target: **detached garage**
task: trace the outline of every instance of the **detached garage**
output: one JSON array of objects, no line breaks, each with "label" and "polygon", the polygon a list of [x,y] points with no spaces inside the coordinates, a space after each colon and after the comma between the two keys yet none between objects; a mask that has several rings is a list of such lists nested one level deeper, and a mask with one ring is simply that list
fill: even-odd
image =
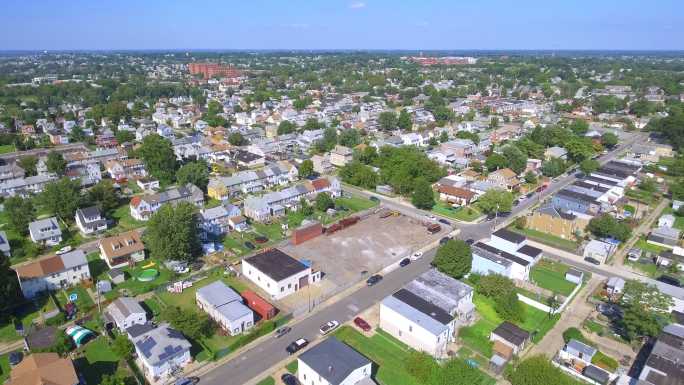
[{"label": "detached garage", "polygon": [[270,249],[251,257],[247,258],[242,261],[242,274],[253,282],[268,294],[272,299],[277,300],[283,298],[320,279],[320,273],[312,273],[311,267],[303,263],[278,249]]}]

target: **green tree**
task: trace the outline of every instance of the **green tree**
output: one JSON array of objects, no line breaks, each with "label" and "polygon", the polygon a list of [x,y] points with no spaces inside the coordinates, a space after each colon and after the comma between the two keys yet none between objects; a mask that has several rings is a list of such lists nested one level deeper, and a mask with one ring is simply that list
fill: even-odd
[{"label": "green tree", "polygon": [[298,169],[298,173],[300,178],[308,178],[314,175],[314,165],[312,160],[308,159],[305,159],[300,165]]},{"label": "green tree", "polygon": [[439,139],[440,143],[444,143],[448,141],[449,141],[449,137],[447,132],[445,131],[441,131]]},{"label": "green tree", "polygon": [[500,169],[508,167],[508,161],[504,155],[497,153],[493,153],[487,157],[485,161],[485,166],[489,172],[494,171]]},{"label": "green tree", "polygon": [[121,359],[126,359],[131,356],[134,351],[134,347],[131,341],[125,335],[121,334],[117,334],[112,344],[112,351]]},{"label": "green tree", "polygon": [[339,174],[343,182],[368,189],[374,189],[378,183],[378,175],[368,166],[358,161],[353,161],[348,163],[340,169]]},{"label": "green tree", "polygon": [[317,141],[315,146],[317,151],[323,153],[321,152],[326,152],[332,150],[336,145],[338,140],[337,135],[337,129],[329,127],[324,130],[323,134],[323,138]]},{"label": "green tree", "polygon": [[310,118],[308,119],[307,119],[304,126],[303,125],[303,130],[308,131],[312,130],[316,130],[324,128],[324,125],[314,118]]},{"label": "green tree", "polygon": [[569,157],[576,162],[581,162],[581,161],[592,157],[594,153],[593,144],[589,138],[585,138],[573,137],[565,143],[564,147],[566,148]]},{"label": "green tree", "polygon": [[177,166],[176,157],[170,141],[156,134],[152,134],[145,137],[138,151],[145,165],[148,172],[154,177],[165,183],[169,183],[173,181],[174,174]]},{"label": "green tree", "polygon": [[412,128],[413,124],[412,119],[410,115],[406,110],[407,109],[402,109],[399,114],[397,121],[397,126],[402,130],[409,130]]},{"label": "green tree", "polygon": [[600,164],[597,160],[591,159],[585,159],[580,163],[579,167],[582,172],[587,175],[588,175],[596,171],[600,168]]},{"label": "green tree", "polygon": [[512,145],[507,145],[509,146],[504,147],[502,151],[503,156],[506,158],[507,162],[508,168],[512,169],[516,174],[520,174],[526,168],[527,162],[527,156],[524,154],[516,147]]},{"label": "green tree", "polygon": [[8,216],[8,220],[11,227],[17,232],[22,235],[28,234],[28,226],[35,218],[35,209],[32,200],[28,198],[23,198],[19,196],[11,196],[4,201],[4,209]]},{"label": "green tree", "polygon": [[185,185],[189,183],[195,185],[203,191],[206,191],[209,179],[209,169],[207,163],[201,159],[200,161],[190,162],[180,167],[176,173],[176,180],[179,185]]},{"label": "green tree", "polygon": [[20,298],[20,294],[19,285],[16,272],[11,269],[9,258],[4,258],[0,258],[0,315],[0,320],[4,320],[4,315],[13,314],[14,309]]},{"label": "green tree", "polygon": [[472,252],[470,246],[464,241],[456,239],[451,239],[438,248],[433,261],[433,265],[441,272],[457,279],[461,278],[470,272],[472,265]]},{"label": "green tree", "polygon": [[493,117],[490,119],[489,128],[492,129],[496,129],[498,126],[499,128],[499,118],[497,117]]},{"label": "green tree", "polygon": [[639,184],[639,188],[642,190],[652,194],[653,192],[654,194],[657,190],[657,184],[654,178],[646,177],[644,178],[643,178]]},{"label": "green tree", "polygon": [[588,131],[589,129],[589,125],[585,120],[581,119],[575,119],[569,126],[570,129],[577,135],[581,136],[585,135]]},{"label": "green tree", "polygon": [[601,142],[604,146],[608,148],[612,148],[616,146],[618,143],[618,136],[613,133],[609,132],[605,132],[601,137]]},{"label": "green tree", "polygon": [[397,128],[397,117],[395,113],[391,111],[384,111],[379,114],[378,119],[379,124],[381,129],[386,131],[393,130]]},{"label": "green tree", "polygon": [[176,306],[168,306],[162,310],[161,315],[160,313],[161,318],[169,322],[172,327],[180,331],[188,337],[194,340],[199,340],[212,335],[214,330],[213,324],[206,313],[192,310],[182,309]]},{"label": "green tree", "polygon": [[56,215],[64,221],[73,221],[75,212],[81,203],[81,197],[80,192],[81,188],[79,180],[73,180],[65,177],[53,182],[47,184],[44,189],[37,198],[39,205],[46,211]]},{"label": "green tree", "polygon": [[338,138],[338,142],[340,145],[352,148],[356,146],[361,143],[361,136],[358,130],[354,129],[348,129],[342,131]]},{"label": "green tree", "polygon": [[484,213],[489,214],[507,212],[511,212],[514,198],[513,193],[500,189],[490,189],[481,196],[478,201],[479,202],[479,206]]},{"label": "green tree", "polygon": [[317,210],[323,212],[324,212],[331,208],[334,208],[335,204],[333,200],[329,194],[325,192],[321,192],[323,193],[319,193],[316,197],[315,204]]},{"label": "green tree", "polygon": [[248,144],[248,141],[241,133],[237,132],[232,132],[228,137],[228,141],[231,145],[236,146],[244,146]]},{"label": "green tree", "polygon": [[123,130],[117,130],[115,134],[115,137],[118,143],[121,144],[128,142],[133,142],[135,139],[135,134],[133,131]]},{"label": "green tree", "polygon": [[566,168],[566,163],[563,159],[554,157],[546,161],[544,161],[541,168],[542,174],[549,177],[556,177],[560,175],[565,172]]},{"label": "green tree", "polygon": [[490,298],[502,297],[511,291],[515,292],[515,284],[511,279],[499,274],[489,274],[479,278],[477,282],[476,289],[478,293]]},{"label": "green tree", "polygon": [[626,307],[642,307],[648,312],[660,316],[668,316],[673,305],[673,301],[672,297],[661,292],[657,286],[637,280],[626,280],[622,296],[620,300],[621,304]]},{"label": "green tree", "polygon": [[282,120],[278,127],[277,134],[280,135],[284,135],[292,133],[296,131],[297,127],[295,124],[287,120]]},{"label": "green tree", "polygon": [[72,130],[70,134],[70,141],[73,142],[83,142],[86,140],[86,136],[84,131],[82,127],[81,127],[77,125],[72,128]]},{"label": "green tree", "polygon": [[579,385],[582,384],[564,373],[558,368],[552,364],[548,358],[542,355],[538,355],[525,359],[511,371],[508,374],[508,379],[512,385],[547,385],[551,384],[558,385]]},{"label": "green tree", "polygon": [[626,223],[622,223],[612,216],[606,213],[595,217],[590,220],[586,229],[597,237],[602,238],[611,237],[623,242],[629,239],[631,236],[632,229]]},{"label": "green tree", "polygon": [[26,176],[33,176],[37,175],[37,167],[38,159],[34,156],[28,155],[22,157],[18,159],[17,163],[25,172]]},{"label": "green tree", "polygon": [[144,235],[146,248],[148,248],[152,257],[164,260],[193,261],[201,255],[201,246],[197,230],[197,222],[195,213],[196,209],[191,203],[183,202],[175,206],[165,204],[151,216]]},{"label": "green tree", "polygon": [[59,175],[64,175],[66,169],[67,163],[62,154],[55,151],[48,152],[48,155],[46,161],[47,170],[52,173]]},{"label": "green tree", "polygon": [[98,206],[106,216],[110,216],[117,207],[119,201],[115,189],[111,180],[105,180],[107,179],[101,181],[90,189],[88,192],[88,200],[90,203]]},{"label": "green tree", "polygon": [[537,176],[531,171],[529,171],[525,173],[524,178],[525,182],[529,184],[536,184],[537,182]]},{"label": "green tree", "polygon": [[416,207],[420,209],[429,210],[435,205],[434,197],[434,193],[429,182],[423,178],[419,178],[415,180],[415,184],[411,198],[412,204]]}]

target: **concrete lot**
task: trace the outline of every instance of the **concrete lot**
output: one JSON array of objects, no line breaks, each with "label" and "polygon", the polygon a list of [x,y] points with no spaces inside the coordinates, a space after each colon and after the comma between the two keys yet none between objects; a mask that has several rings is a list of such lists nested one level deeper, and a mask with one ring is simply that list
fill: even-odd
[{"label": "concrete lot", "polygon": [[[321,270],[324,274],[324,279],[339,287],[348,286],[380,271],[384,268],[397,262],[401,259],[410,255],[415,251],[430,243],[438,240],[449,232],[444,227],[440,233],[432,235],[427,232],[426,228],[420,221],[401,215],[381,219],[378,214],[373,214],[350,227],[329,235],[323,235],[297,246],[289,245],[282,250],[296,258],[311,260],[314,269]],[[363,270],[368,273],[362,274]]]}]

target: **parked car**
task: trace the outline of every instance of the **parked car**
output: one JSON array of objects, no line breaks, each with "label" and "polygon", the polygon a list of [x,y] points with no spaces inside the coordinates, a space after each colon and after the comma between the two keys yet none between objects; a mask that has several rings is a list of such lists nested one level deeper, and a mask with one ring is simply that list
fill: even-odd
[{"label": "parked car", "polygon": [[423,255],[423,253],[419,251],[414,253],[413,253],[410,258],[410,259],[415,261],[416,260],[420,259]]},{"label": "parked car", "polygon": [[585,261],[591,263],[595,265],[600,265],[600,261],[592,257],[588,257],[584,258]]},{"label": "parked car", "polygon": [[435,221],[437,218],[433,215],[429,214],[425,216],[428,220]]},{"label": "parked car", "polygon": [[254,250],[256,247],[252,242],[248,241],[247,240],[244,244],[245,247],[250,250]]},{"label": "parked car", "polygon": [[8,362],[11,366],[15,366],[19,364],[22,361],[23,357],[23,353],[20,351],[13,351],[8,354]]},{"label": "parked car", "polygon": [[253,240],[258,244],[262,244],[268,242],[268,238],[264,236],[258,236]]},{"label": "parked car", "polygon": [[291,355],[295,353],[305,347],[309,344],[309,341],[303,338],[301,338],[294,341],[290,344],[287,346],[286,351]]},{"label": "parked car", "polygon": [[371,330],[371,326],[363,319],[359,317],[356,317],[353,321],[354,324],[362,330],[366,332],[368,332]]},{"label": "parked car", "polygon": [[471,245],[475,243],[475,240],[473,239],[467,239],[465,242],[466,244]]},{"label": "parked car", "polygon": [[286,373],[281,376],[281,381],[286,385],[298,385],[300,384],[296,377],[293,375],[289,373]]},{"label": "parked car", "polygon": [[327,334],[338,327],[339,326],[339,322],[335,320],[333,320],[326,323],[319,328],[319,330],[322,335],[326,335]]},{"label": "parked car", "polygon": [[439,244],[439,245],[443,245],[448,242],[451,238],[449,237],[444,237],[440,239]]},{"label": "parked car", "polygon": [[291,331],[291,328],[287,326],[279,328],[275,332],[275,337],[278,338],[279,338]]},{"label": "parked car", "polygon": [[367,284],[367,286],[373,286],[381,281],[383,278],[381,275],[377,274],[375,274],[368,278],[366,282]]},{"label": "parked car", "polygon": [[427,227],[427,230],[429,234],[434,234],[439,233],[442,229],[440,225],[435,223],[436,224],[432,224]]},{"label": "parked car", "polygon": [[380,200],[380,199],[374,196],[371,196],[369,199],[374,202],[379,202]]},{"label": "parked car", "polygon": [[199,382],[199,377],[186,377],[178,379],[175,383],[175,385],[193,385]]},{"label": "parked car", "polygon": [[64,254],[69,252],[73,250],[72,246],[65,246],[57,251],[56,254],[59,255]]},{"label": "parked car", "polygon": [[405,258],[400,261],[399,266],[402,267],[408,266],[411,262],[412,261],[408,258]]},{"label": "parked car", "polygon": [[451,222],[445,219],[441,218],[437,221],[439,222],[446,225],[451,225]]},{"label": "parked car", "polygon": [[656,279],[656,280],[676,287],[681,287],[681,283],[678,279],[671,276],[665,275],[663,275]]},{"label": "parked car", "polygon": [[622,318],[623,314],[622,309],[618,305],[605,303],[599,303],[597,306],[597,311],[603,315],[611,319],[618,319]]}]

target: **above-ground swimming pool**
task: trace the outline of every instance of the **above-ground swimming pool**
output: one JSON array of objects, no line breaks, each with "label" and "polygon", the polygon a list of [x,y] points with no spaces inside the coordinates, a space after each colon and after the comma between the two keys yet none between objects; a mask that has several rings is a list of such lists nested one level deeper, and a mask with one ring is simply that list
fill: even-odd
[{"label": "above-ground swimming pool", "polygon": [[151,268],[150,269],[146,269],[141,272],[138,276],[137,278],[139,281],[146,282],[154,280],[157,276],[159,274],[157,269]]}]

